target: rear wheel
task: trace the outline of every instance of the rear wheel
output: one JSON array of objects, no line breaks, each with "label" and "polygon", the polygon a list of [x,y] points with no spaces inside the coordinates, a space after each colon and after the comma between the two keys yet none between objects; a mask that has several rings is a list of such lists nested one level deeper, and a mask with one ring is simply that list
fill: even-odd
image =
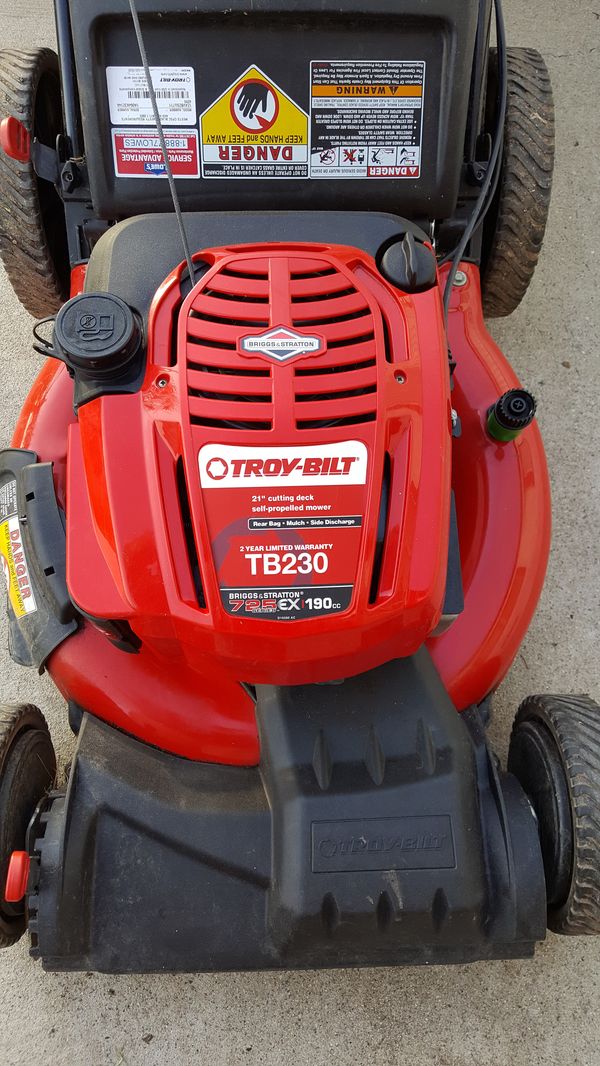
[{"label": "rear wheel", "polygon": [[[30,162],[22,162],[12,159],[0,150],[0,256],[17,297],[26,309],[37,318],[55,313],[68,295],[69,279],[69,261],[63,204],[53,184],[37,177]],[[57,136],[62,132],[62,109],[58,59],[56,53],[46,47],[30,51],[0,50],[0,120],[10,115],[19,120],[34,138],[54,149]]]},{"label": "rear wheel", "polygon": [[[484,312],[487,317],[502,317],[511,314],[521,302],[532,279],[543,242],[550,203],[554,157],[554,109],[550,77],[542,56],[534,49],[508,48],[507,53],[507,109],[505,122],[502,164],[497,193],[484,223],[482,255],[482,295]],[[491,101],[496,99],[497,67],[496,50],[491,50],[488,97]]]},{"label": "rear wheel", "polygon": [[548,905],[548,925],[554,932],[565,934],[600,934],[600,707],[587,696],[536,696],[529,697],[521,704],[515,720],[509,748],[508,769],[517,777],[530,799],[537,816],[545,870]]},{"label": "rear wheel", "polygon": [[56,758],[46,722],[38,708],[32,705],[11,706],[0,704],[0,947],[6,947],[17,941],[26,929],[24,903],[10,904],[3,899],[10,856],[14,850],[25,850],[27,828],[39,802],[54,783],[56,772]]}]

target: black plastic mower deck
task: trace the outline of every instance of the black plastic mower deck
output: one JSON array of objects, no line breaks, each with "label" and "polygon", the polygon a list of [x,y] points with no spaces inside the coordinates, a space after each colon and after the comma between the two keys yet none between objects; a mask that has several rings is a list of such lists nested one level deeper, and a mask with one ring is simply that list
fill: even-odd
[{"label": "black plastic mower deck", "polygon": [[41,858],[39,886],[29,899],[33,954],[42,956],[45,968],[114,971],[173,971],[465,962],[483,958],[528,956],[545,932],[545,896],[537,832],[531,809],[515,778],[497,773],[477,714],[457,716],[425,652],[340,685],[259,690],[257,711],[263,756],[260,768],[239,768],[189,762],[149,748],[85,715],[67,795],[55,797],[29,845]]},{"label": "black plastic mower deck", "polygon": [[[323,242],[343,244],[362,249],[377,259],[386,247],[409,231],[422,240],[427,240],[427,234],[415,223],[391,213],[363,211],[349,213],[344,211],[200,212],[185,212],[183,219],[188,241],[193,249],[271,242]],[[181,258],[181,239],[174,213],[135,216],[111,227],[100,239],[93,249],[86,275],[86,292],[113,292],[145,317],[156,291]],[[135,269],[135,263],[144,263],[144,270]]]}]

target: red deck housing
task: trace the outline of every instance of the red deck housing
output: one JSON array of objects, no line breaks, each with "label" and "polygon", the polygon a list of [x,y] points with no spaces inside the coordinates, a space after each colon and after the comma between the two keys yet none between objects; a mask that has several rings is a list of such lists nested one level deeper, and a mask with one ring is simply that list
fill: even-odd
[{"label": "red deck housing", "polygon": [[[441,368],[445,357],[438,290],[411,298],[399,296],[382,281],[369,258],[350,250],[305,248],[295,254],[310,260],[329,254],[367,304],[374,323],[378,419],[348,426],[302,429],[302,441],[361,440],[368,447],[372,473],[355,595],[348,613],[289,624],[251,618],[244,621],[223,612],[195,459],[203,441],[241,440],[242,430],[194,425],[190,416],[210,417],[187,396],[193,373],[211,373],[184,366],[188,345],[171,334],[180,299],[175,275],[161,289],[152,308],[149,370],[142,394],[94,401],[81,409],[79,426],[71,415],[72,386],[62,366],[48,363],[34,386],[15,433],[14,446],[34,448],[43,460],[54,460],[57,493],[69,512],[70,589],[103,617],[126,617],[145,642],[139,655],[124,655],[89,623],[56,650],[47,665],[63,694],[143,740],[192,758],[243,764],[256,763],[259,753],[253,704],[238,682],[253,680],[270,661],[282,678],[312,662],[331,678],[363,670],[410,647],[410,633],[394,615],[394,596],[406,593],[416,628],[432,629],[440,613],[445,568],[444,501],[434,499],[433,484],[447,498],[448,398]],[[454,445],[453,464],[466,609],[444,636],[428,641],[435,661],[458,710],[482,699],[504,676],[524,635],[541,590],[549,546],[549,491],[543,447],[535,425],[513,444],[496,445],[484,434],[485,411],[497,395],[519,382],[486,331],[482,319],[477,269],[465,266],[469,283],[454,294],[448,329],[457,366],[453,402],[463,422],[463,435]],[[394,518],[394,492],[387,520],[387,544],[396,543],[392,555],[384,555],[378,591],[391,588],[394,595],[369,603],[384,453],[396,446],[396,472],[404,469],[411,501],[401,500],[408,526]],[[184,465],[207,608],[199,608],[185,531],[175,477],[178,458]],[[269,372],[288,388],[287,429],[278,443],[295,444],[301,431],[291,422],[313,406],[293,393],[294,369],[310,363],[308,358]],[[240,402],[213,398],[214,420],[240,420]],[[215,299],[206,289],[233,250],[217,253],[201,288],[205,299]],[[224,302],[248,311],[232,276],[215,281],[233,299]],[[180,329],[185,330],[200,290],[195,289],[179,314]],[[431,406],[424,402],[422,372],[426,359],[433,395]],[[438,549],[427,540],[427,519],[436,521]],[[69,482],[65,484],[66,432],[70,423]],[[419,559],[407,548],[421,542],[421,530],[427,547]],[[271,441],[275,429],[259,428],[251,437]],[[387,359],[383,315],[392,323]],[[278,397],[274,388],[268,411],[277,419]],[[348,396],[333,412],[349,418]],[[370,393],[360,398],[365,414],[373,402]],[[244,404],[244,422],[252,415],[253,400]],[[220,374],[218,392],[227,393],[226,378]],[[278,258],[273,249],[254,250],[264,256]],[[287,321],[281,313],[272,314],[275,326]],[[79,570],[75,557],[86,559],[86,573]],[[425,442],[441,450],[422,453]],[[288,262],[292,251],[277,249]],[[415,431],[421,448],[412,450]]]}]

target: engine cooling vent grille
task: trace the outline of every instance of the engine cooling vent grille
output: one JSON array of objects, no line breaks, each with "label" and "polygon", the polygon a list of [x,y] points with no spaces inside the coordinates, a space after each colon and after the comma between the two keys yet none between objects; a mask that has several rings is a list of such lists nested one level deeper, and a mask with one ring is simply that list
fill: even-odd
[{"label": "engine cooling vent grille", "polygon": [[375,327],[369,304],[364,296],[345,274],[333,267],[325,268],[317,262],[312,269],[301,273],[291,272],[291,322],[299,330],[314,330],[326,338],[327,354],[321,359],[297,363],[294,368],[294,387],[296,428],[301,430],[354,425],[375,420],[376,411],[377,369]]},{"label": "engine cooling vent grille", "polygon": [[[326,260],[297,256],[276,256],[257,252],[251,257],[228,262],[199,288],[187,317],[185,354],[190,417],[193,424],[207,427],[250,430],[271,430],[277,422],[291,417],[296,431],[354,425],[375,421],[377,385],[377,349],[375,324],[368,300],[346,272]],[[240,338],[284,324],[301,332],[315,332],[325,339],[327,348],[324,355],[279,365],[241,355],[238,349]]]}]

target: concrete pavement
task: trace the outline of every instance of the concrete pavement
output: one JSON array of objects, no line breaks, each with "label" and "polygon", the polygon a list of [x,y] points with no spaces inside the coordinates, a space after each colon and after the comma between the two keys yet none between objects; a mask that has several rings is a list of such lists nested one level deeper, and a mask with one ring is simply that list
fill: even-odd
[{"label": "concrete pavement", "polygon": [[[532,962],[483,963],[472,967],[293,974],[178,977],[108,977],[97,975],[47,975],[28,957],[26,941],[0,955],[0,1066],[80,1066],[125,1066],[202,1063],[212,1066],[347,1066],[420,1066],[600,1066],[600,940],[549,937]],[[509,43],[536,47],[545,54],[552,72],[557,105],[558,147],[554,199],[546,245],[533,286],[519,312],[491,329],[524,381],[536,392],[553,484],[555,524],[553,550],[545,593],[523,649],[496,699],[493,733],[500,755],[505,754],[512,716],[521,698],[533,691],[586,691],[600,700],[599,629],[600,425],[597,410],[600,399],[598,271],[599,197],[600,0],[531,0],[528,4],[505,0]],[[4,275],[0,273],[0,443],[8,442],[21,403],[40,363],[30,346],[31,321],[18,305]],[[63,766],[73,748],[62,702],[47,679],[15,667],[3,652],[1,698],[5,702],[34,701],[46,712]],[[50,0],[0,0],[0,46],[25,47],[54,41]],[[0,647],[7,645],[3,620]]]}]

